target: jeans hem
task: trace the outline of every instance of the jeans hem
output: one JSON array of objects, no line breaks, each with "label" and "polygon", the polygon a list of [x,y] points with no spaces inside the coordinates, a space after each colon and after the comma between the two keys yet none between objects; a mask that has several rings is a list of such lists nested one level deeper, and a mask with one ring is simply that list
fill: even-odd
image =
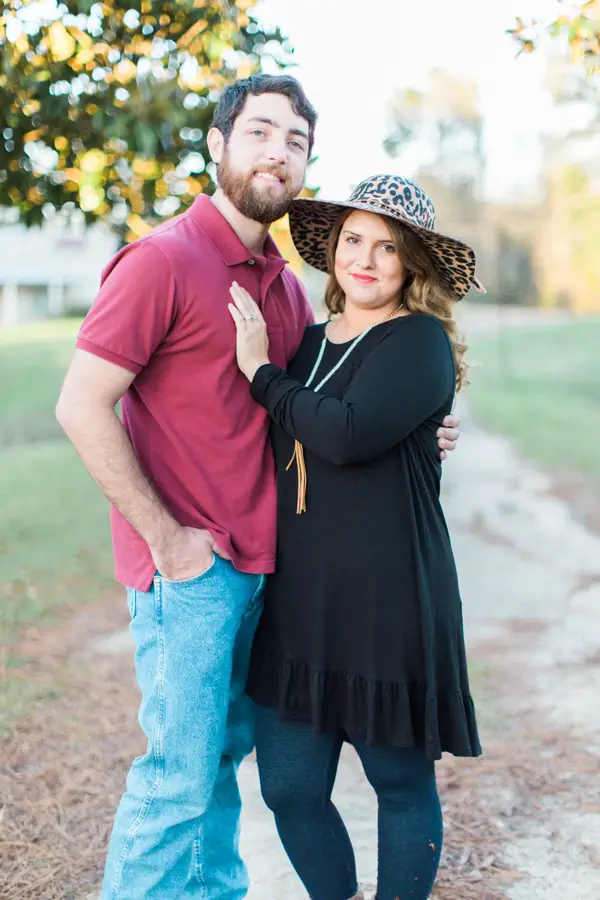
[{"label": "jeans hem", "polygon": [[166,703],[165,702],[164,675],[165,647],[162,608],[162,594],[160,580],[155,579],[155,615],[157,639],[159,650],[159,657],[157,673],[158,718],[153,745],[153,752],[155,771],[154,779],[145,796],[137,816],[127,832],[123,848],[121,852],[111,890],[111,900],[118,900],[118,891],[121,885],[126,861],[132,847],[136,835],[150,810],[153,801],[164,778],[164,745],[163,741]]}]

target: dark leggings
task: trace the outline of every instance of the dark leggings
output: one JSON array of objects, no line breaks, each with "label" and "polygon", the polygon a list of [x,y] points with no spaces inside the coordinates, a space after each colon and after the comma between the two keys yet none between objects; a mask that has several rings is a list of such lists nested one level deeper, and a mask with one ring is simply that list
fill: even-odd
[{"label": "dark leggings", "polygon": [[[257,759],[263,798],[274,814],[280,838],[292,864],[312,900],[350,900],[358,891],[354,854],[347,831],[331,797],[344,737],[342,733],[316,733],[310,725],[282,722],[275,710],[257,706]],[[426,759],[422,749],[366,746],[362,741],[352,741],[365,773],[378,798],[378,900],[425,900],[429,897],[438,868],[442,841],[442,819],[433,761]]]}]

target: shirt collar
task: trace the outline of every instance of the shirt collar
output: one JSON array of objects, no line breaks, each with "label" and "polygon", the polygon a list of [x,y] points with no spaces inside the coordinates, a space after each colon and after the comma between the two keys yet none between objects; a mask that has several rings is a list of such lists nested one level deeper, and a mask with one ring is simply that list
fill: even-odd
[{"label": "shirt collar", "polygon": [[[254,258],[252,254],[240,239],[229,223],[206,194],[200,194],[188,210],[189,214],[199,226],[227,266],[232,266],[244,263]],[[282,268],[289,262],[282,257],[272,237],[269,233],[265,241],[264,252],[266,259],[276,261]]]}]

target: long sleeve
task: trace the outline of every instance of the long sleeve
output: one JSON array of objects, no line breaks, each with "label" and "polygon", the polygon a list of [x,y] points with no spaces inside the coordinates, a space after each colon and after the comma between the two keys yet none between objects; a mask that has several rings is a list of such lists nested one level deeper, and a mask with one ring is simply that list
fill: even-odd
[{"label": "long sleeve", "polygon": [[414,315],[400,321],[371,351],[361,365],[345,393],[340,399],[316,393],[271,364],[262,366],[256,373],[251,386],[252,397],[266,409],[273,420],[315,454],[337,465],[365,462],[382,454],[405,439],[414,429],[438,412],[454,391],[455,376],[453,356],[447,335],[439,322],[430,316]]}]

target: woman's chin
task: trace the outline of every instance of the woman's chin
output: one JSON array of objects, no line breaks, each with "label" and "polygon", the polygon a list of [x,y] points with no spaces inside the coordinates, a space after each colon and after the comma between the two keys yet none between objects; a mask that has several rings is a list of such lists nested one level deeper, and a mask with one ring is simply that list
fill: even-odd
[{"label": "woman's chin", "polygon": [[353,282],[341,286],[347,301],[355,305],[367,308],[377,303],[377,298],[376,293],[373,289],[373,285],[363,285]]},{"label": "woman's chin", "polygon": [[369,310],[378,308],[380,306],[385,305],[385,301],[382,303],[379,297],[371,295],[370,297],[368,292],[364,290],[355,290],[357,289],[348,291],[345,295],[346,302],[359,309]]}]

